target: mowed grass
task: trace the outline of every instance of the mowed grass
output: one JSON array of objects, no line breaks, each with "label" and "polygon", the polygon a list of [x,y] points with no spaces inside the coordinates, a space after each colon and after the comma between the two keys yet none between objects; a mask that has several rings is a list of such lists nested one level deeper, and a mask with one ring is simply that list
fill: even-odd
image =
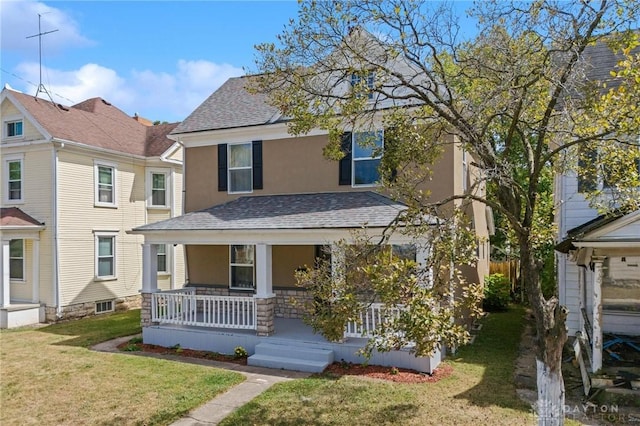
[{"label": "mowed grass", "polygon": [[463,348],[445,362],[451,365],[454,371],[451,376],[436,383],[416,384],[398,384],[346,376],[339,379],[321,376],[277,384],[224,420],[220,425],[372,425],[530,425],[536,423],[530,408],[517,397],[512,377],[524,320],[524,310],[517,307],[503,313],[493,313],[482,321],[484,326],[474,344]]},{"label": "mowed grass", "polygon": [[245,380],[241,374],[207,367],[122,353],[99,353],[88,349],[91,345],[117,337],[134,334],[140,331],[139,310],[56,324],[40,328],[26,328],[0,332],[0,425],[99,425],[168,424],[230,387]]}]

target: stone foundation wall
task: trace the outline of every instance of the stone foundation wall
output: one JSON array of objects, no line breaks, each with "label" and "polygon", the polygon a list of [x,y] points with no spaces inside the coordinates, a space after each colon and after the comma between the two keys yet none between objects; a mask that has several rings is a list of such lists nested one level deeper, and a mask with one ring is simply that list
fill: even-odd
[{"label": "stone foundation wall", "polygon": [[[76,319],[94,315],[96,315],[95,308],[97,303],[93,302],[89,302],[85,303],[80,303],[71,305],[63,306],[61,310],[61,318],[57,317],[56,307],[46,306],[45,309],[45,318],[46,322],[55,322],[61,320]],[[136,295],[113,299],[114,311],[119,312],[142,307],[141,306],[141,295]]]}]

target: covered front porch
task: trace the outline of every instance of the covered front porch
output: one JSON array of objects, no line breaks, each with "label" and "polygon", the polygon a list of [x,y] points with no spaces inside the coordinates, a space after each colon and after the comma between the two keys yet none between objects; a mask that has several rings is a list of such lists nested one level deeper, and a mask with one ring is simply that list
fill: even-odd
[{"label": "covered front porch", "polygon": [[[169,220],[143,226],[132,231],[144,235],[143,253],[142,322],[145,343],[210,350],[232,354],[236,346],[243,346],[251,355],[250,362],[274,361],[265,366],[293,368],[299,360],[321,358],[326,362],[343,359],[349,362],[364,362],[364,358],[356,354],[378,323],[396,310],[377,305],[363,306],[362,320],[348,326],[343,341],[336,343],[328,342],[302,323],[302,309],[297,310],[292,300],[304,301],[310,297],[305,290],[295,286],[293,277],[297,268],[313,266],[317,247],[329,248],[332,269],[337,273],[346,266],[344,257],[333,242],[352,240],[354,230],[359,230],[378,241],[385,230],[406,207],[378,194],[363,192],[244,197],[231,202]],[[182,289],[160,292],[157,286],[157,244],[185,244],[189,271],[189,283]],[[415,358],[408,349],[391,354],[375,354],[371,362],[432,372],[441,359],[439,351],[430,358]],[[416,242],[397,232],[387,240],[388,244],[406,245]],[[416,247],[415,260],[423,264],[427,254],[426,247]]]},{"label": "covered front porch", "polygon": [[0,229],[1,236],[0,243],[0,329],[12,328],[40,323],[45,321],[45,309],[40,303],[40,233],[45,229],[44,225],[18,208],[1,208]]}]

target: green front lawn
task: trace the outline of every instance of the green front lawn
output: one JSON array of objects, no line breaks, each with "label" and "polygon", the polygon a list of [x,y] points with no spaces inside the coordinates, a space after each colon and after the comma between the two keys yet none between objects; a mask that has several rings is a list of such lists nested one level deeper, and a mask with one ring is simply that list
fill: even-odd
[{"label": "green front lawn", "polygon": [[107,340],[140,332],[140,310],[104,315],[37,328],[26,328],[0,332],[0,424],[7,425],[50,424],[89,425],[168,424],[232,386],[245,380],[241,374],[202,366],[125,354],[101,353],[88,350],[89,346]]},{"label": "green front lawn", "polygon": [[455,369],[451,376],[436,383],[414,384],[399,384],[346,376],[339,379],[322,376],[282,383],[276,385],[223,421],[221,425],[296,425],[301,424],[324,425],[365,425],[369,424],[382,425],[530,425],[536,423],[529,407],[517,397],[512,379],[523,322],[524,311],[520,308],[513,308],[503,313],[493,313],[483,321],[484,327],[474,344],[463,348],[446,362]]}]

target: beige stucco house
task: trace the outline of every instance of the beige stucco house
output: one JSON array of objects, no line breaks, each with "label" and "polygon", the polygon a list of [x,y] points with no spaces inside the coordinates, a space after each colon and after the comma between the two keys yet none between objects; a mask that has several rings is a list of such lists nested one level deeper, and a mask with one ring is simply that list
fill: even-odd
[{"label": "beige stucco house", "polygon": [[[352,230],[365,228],[370,235],[378,235],[407,207],[377,192],[379,157],[357,145],[360,134],[345,129],[342,149],[348,154],[340,162],[327,160],[321,152],[328,141],[327,133],[317,129],[302,137],[292,137],[287,130],[287,120],[259,94],[251,94],[246,90],[250,76],[229,79],[169,135],[184,146],[185,184],[185,214],[176,218],[138,227],[132,233],[144,236],[143,337],[145,342],[232,353],[235,346],[243,346],[250,353],[249,364],[320,372],[333,359],[363,362],[355,353],[383,307],[372,305],[362,326],[346,330],[343,343],[331,343],[310,332],[301,321],[302,311],[291,301],[309,298],[305,290],[296,286],[294,275],[296,269],[313,264],[322,247],[332,247],[333,242],[352,239]],[[469,161],[458,145],[450,143],[433,173],[436,178],[425,184],[437,199],[463,192],[473,178]],[[156,244],[185,245],[187,257],[188,283],[182,291],[162,292],[156,282]],[[488,273],[488,227],[484,205],[468,205],[479,240],[477,267],[466,271],[468,280],[478,282]],[[428,358],[416,358],[406,350],[375,355],[371,363],[400,366],[431,372],[440,361],[440,351]],[[429,255],[426,246],[415,245],[411,255],[419,262]],[[404,246],[414,242],[398,232],[391,237],[390,244]],[[384,146],[384,129],[373,129],[377,145]],[[331,251],[332,262],[340,263],[340,253]]]},{"label": "beige stucco house", "polygon": [[[166,137],[178,124],[153,125],[140,117],[131,117],[103,99],[93,98],[72,106],[65,106],[18,92],[6,87],[1,92],[1,178],[0,197],[2,205],[0,267],[0,324],[2,328],[89,315],[139,305],[142,276],[142,237],[125,233],[134,227],[176,216],[182,212],[182,146]],[[158,287],[168,290],[184,284],[184,254],[181,246],[163,245],[157,247]]]}]

